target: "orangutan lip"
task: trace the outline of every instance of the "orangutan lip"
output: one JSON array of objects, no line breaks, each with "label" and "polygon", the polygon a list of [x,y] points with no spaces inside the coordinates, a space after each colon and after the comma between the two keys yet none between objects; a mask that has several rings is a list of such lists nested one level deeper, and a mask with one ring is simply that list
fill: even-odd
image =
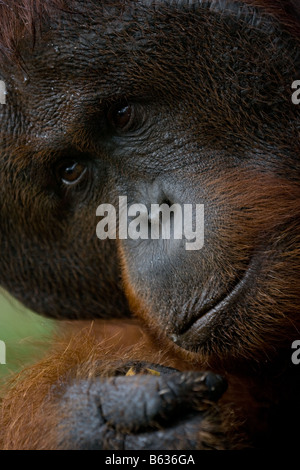
[{"label": "orangutan lip", "polygon": [[239,296],[243,294],[246,284],[248,288],[250,279],[252,279],[256,270],[255,267],[256,263],[253,259],[242,278],[238,280],[229,294],[224,297],[213,306],[211,307],[208,305],[202,310],[198,312],[197,318],[194,317],[184,330],[177,334],[170,334],[169,337],[175,344],[185,349],[190,349],[195,347],[208,333],[208,328],[215,317],[235,304]]}]

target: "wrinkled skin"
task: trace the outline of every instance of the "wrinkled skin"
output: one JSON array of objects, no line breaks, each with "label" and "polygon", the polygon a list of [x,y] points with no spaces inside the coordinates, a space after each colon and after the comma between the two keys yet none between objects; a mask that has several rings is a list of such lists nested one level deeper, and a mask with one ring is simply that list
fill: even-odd
[{"label": "wrinkled skin", "polygon": [[[1,245],[0,284],[27,306],[41,314],[61,319],[120,318],[133,315],[180,358],[190,361],[192,369],[209,370],[226,375],[232,390],[236,381],[262,404],[264,412],[249,410],[248,442],[264,446],[293,439],[286,429],[280,433],[289,412],[298,413],[299,380],[290,360],[291,343],[299,337],[299,216],[300,210],[299,109],[291,103],[291,85],[299,72],[299,38],[275,18],[259,9],[239,4],[211,2],[156,2],[128,2],[96,7],[88,2],[75,2],[71,11],[58,11],[42,25],[41,35],[33,48],[30,38],[21,41],[18,49],[26,70],[7,59],[3,59],[0,78],[8,85],[7,105],[1,107],[0,241]],[[186,251],[184,242],[155,240],[98,240],[96,236],[96,207],[103,202],[117,205],[118,196],[128,196],[128,203],[205,204],[205,244],[200,251]],[[151,417],[137,428],[142,434],[137,448],[173,448],[169,442],[195,428],[195,439],[179,443],[177,448],[201,448],[201,419],[183,407],[186,418],[179,423],[166,420],[158,438],[144,436],[145,429],[152,430]],[[68,385],[60,400],[69,417],[64,423],[67,447],[79,447],[72,411],[86,394],[84,381]],[[77,183],[67,185],[62,180],[62,167],[75,163],[82,172]],[[127,395],[145,387],[144,377],[123,378]],[[101,378],[90,386],[101,396],[103,386],[112,389],[105,396],[114,403],[113,383]],[[79,423],[88,430],[92,411],[87,405]],[[211,406],[211,423],[222,421],[222,408]],[[126,105],[130,117],[124,128],[117,119]],[[116,442],[103,444],[99,433],[96,448],[116,448]],[[133,448],[132,429],[129,423],[126,428],[128,448]],[[214,442],[216,448],[229,446],[227,436]],[[93,437],[89,434],[83,448],[94,448]],[[260,420],[258,425],[250,422],[255,412]],[[178,407],[188,398],[179,393]],[[286,416],[279,410],[282,401],[287,408]],[[234,399],[242,393],[238,388],[233,393]],[[175,383],[182,374],[172,376]]]},{"label": "wrinkled skin", "polygon": [[[94,382],[84,381],[70,385],[64,397],[63,407],[68,417],[65,424],[63,419],[60,426],[61,440],[59,446],[64,449],[71,448],[94,450],[113,449],[119,450],[166,449],[180,450],[200,447],[197,437],[199,428],[207,426],[207,417],[211,411],[212,405],[222,394],[226,390],[226,386],[220,377],[212,374],[186,373],[179,374],[166,368],[159,368],[162,377],[155,377],[144,375],[132,377],[129,382],[127,377],[118,377]],[[221,434],[221,424],[216,420],[212,432]],[[215,436],[214,447],[217,441],[221,448],[224,444],[224,437]],[[201,448],[211,448],[211,442],[201,441]],[[174,436],[180,436],[180,438],[174,440]],[[71,428],[71,435],[67,432]]]}]

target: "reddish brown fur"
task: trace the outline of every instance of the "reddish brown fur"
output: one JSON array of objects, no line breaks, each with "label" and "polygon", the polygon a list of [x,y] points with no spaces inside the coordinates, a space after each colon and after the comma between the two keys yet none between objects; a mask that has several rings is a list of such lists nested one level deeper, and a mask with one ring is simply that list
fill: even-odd
[{"label": "reddish brown fur", "polygon": [[[145,360],[181,370],[199,370],[199,365],[175,357],[171,346],[169,351],[164,342],[152,341],[140,327],[132,322],[127,324],[123,322],[104,322],[98,321],[97,324],[84,325],[84,321],[69,325],[69,335],[56,338],[55,345],[47,357],[29,368],[24,370],[10,381],[7,385],[2,403],[1,414],[0,449],[5,450],[57,450],[59,438],[59,429],[56,424],[61,421],[62,411],[59,406],[59,388],[64,389],[64,385],[73,379],[92,379],[99,374],[103,377],[110,377],[117,366],[132,360]],[[219,432],[225,432],[229,435],[235,431],[238,421],[238,416],[231,403],[227,406],[228,399],[223,402],[222,425]],[[215,446],[214,439],[210,434],[213,429],[213,422],[205,421],[201,428],[201,437]],[[248,396],[248,385],[243,384],[243,396],[238,398],[235,406],[238,410],[240,401],[244,402]],[[241,432],[237,440],[233,435],[231,441],[231,448],[239,448],[243,443]],[[233,382],[234,389],[238,383],[235,378]]]},{"label": "reddish brown fur", "polygon": [[[300,215],[300,186],[283,178],[250,170],[242,172],[240,169],[218,179],[207,176],[207,185],[213,195],[212,204],[218,205],[218,201],[227,201],[229,211],[219,235],[223,245],[230,254],[229,259],[235,259],[234,268],[243,270],[243,262],[249,258],[255,245],[257,250],[266,243],[263,233],[269,241],[270,233],[274,233],[280,244],[285,239],[291,239],[292,252],[280,254],[270,251],[263,255],[272,259],[265,282],[261,284],[254,303],[249,308],[258,309],[257,323],[262,325],[260,330],[271,335],[270,350],[274,349],[275,343],[279,347],[287,340],[289,344],[294,325],[299,323],[298,313],[300,302],[298,275],[300,260],[300,237],[298,223]],[[120,253],[123,260],[123,281],[131,309],[137,317],[144,320],[145,325],[151,325],[157,338],[161,335],[160,329],[149,314],[147,306],[133,289],[127,272],[123,253],[120,245]],[[226,361],[216,346],[215,357],[190,353],[170,345],[175,349],[174,353],[201,364],[200,368],[209,368],[217,370],[222,370]],[[262,334],[262,339],[254,337],[249,348],[241,350],[239,354],[247,359],[252,358],[257,362],[267,354],[268,346]],[[231,271],[229,267],[223,266],[223,272],[225,279],[234,279],[235,273]],[[239,329],[242,336],[251,337],[251,331],[241,323]],[[279,292],[281,297],[280,310],[275,304]],[[281,312],[282,306],[284,311],[290,311],[291,315],[287,317]],[[228,359],[227,369],[232,364],[232,359]],[[241,208],[246,208],[247,218]],[[289,223],[289,229],[285,228],[285,223]],[[272,283],[269,282],[269,276],[272,276]],[[276,276],[277,272],[281,273],[280,277]],[[197,178],[196,174],[190,178]],[[254,304],[261,299],[261,303]],[[280,227],[284,230],[282,234]]]},{"label": "reddish brown fur", "polygon": [[[119,248],[123,263],[123,273],[124,285],[131,309],[138,319],[129,323],[113,321],[98,321],[91,325],[83,322],[68,325],[68,334],[57,340],[48,356],[16,377],[7,387],[3,395],[0,432],[0,448],[12,450],[19,449],[55,449],[57,445],[57,389],[53,391],[53,384],[64,384],[72,378],[92,378],[98,375],[109,376],[119,362],[133,359],[144,360],[174,367],[180,370],[201,370],[209,368],[222,373],[229,379],[230,388],[222,402],[231,404],[230,413],[225,406],[223,413],[223,425],[230,434],[232,425],[241,420],[247,421],[252,432],[264,432],[264,423],[261,429],[257,423],[261,410],[268,409],[269,399],[279,382],[270,383],[261,378],[257,381],[254,372],[248,375],[239,367],[234,371],[230,370],[232,358],[221,357],[216,344],[214,357],[184,351],[162,337],[159,327],[150,319],[147,307],[132,287],[121,247]],[[300,205],[300,189],[298,184],[278,176],[253,170],[223,175],[218,180],[214,176],[208,177],[208,187],[213,188],[215,203],[226,200],[228,205],[228,217],[218,235],[235,261],[235,268],[242,267],[254,244],[259,248],[265,244],[264,234],[275,233],[274,237],[278,245],[291,238],[291,249],[283,254],[271,250],[264,255],[272,260],[270,269],[259,289],[257,298],[253,299],[252,310],[259,313],[254,320],[260,326],[261,337],[252,336],[243,323],[237,320],[239,335],[249,338],[249,347],[240,351],[240,357],[255,362],[258,370],[261,360],[274,353],[274,349],[288,346],[290,339],[290,331],[300,330],[299,317],[300,293],[297,279],[300,262],[300,240],[299,227]],[[0,51],[13,57],[24,34],[31,34],[34,39],[39,29],[40,20],[50,14],[56,8],[69,8],[71,3],[60,0],[46,2],[31,0],[13,0],[9,6],[0,4],[1,29],[0,36]],[[245,0],[250,5],[263,6],[266,12],[273,15],[295,35],[300,35],[299,21],[300,9],[296,1]],[[224,277],[231,279],[234,275],[229,266],[224,266]],[[269,344],[263,341],[264,335],[273,339]],[[258,395],[262,402],[254,400],[253,395]],[[283,315],[281,306],[290,316]],[[242,206],[248,217],[239,210]],[[281,273],[281,278],[276,276],[277,271]]]},{"label": "reddish brown fur", "polygon": [[172,367],[186,369],[191,368],[190,364],[174,358],[167,350],[164,344],[159,345],[157,341],[153,342],[137,324],[113,321],[109,322],[98,322],[89,325],[84,322],[76,322],[68,325],[68,334],[61,337],[57,337],[51,352],[45,359],[38,362],[33,366],[24,370],[9,383],[2,404],[0,442],[0,448],[4,450],[39,450],[48,449],[53,450],[57,448],[57,436],[56,432],[57,418],[57,403],[54,397],[58,395],[52,391],[53,384],[64,384],[72,379],[93,378],[101,371],[101,376],[110,376],[116,365],[129,360],[146,360]]},{"label": "reddish brown fur", "polygon": [[[97,376],[97,367],[103,376],[109,376],[120,360],[146,360],[182,370],[198,370],[213,369],[226,375],[230,383],[230,390],[221,402],[230,404],[230,408],[225,408],[223,423],[229,431],[242,412],[243,419],[258,432],[257,426],[256,413],[261,413],[261,406],[251,397],[260,389],[254,378],[228,374],[228,368],[223,369],[222,362],[183,351],[163,338],[159,341],[160,333],[156,326],[150,337],[146,334],[145,326],[142,330],[137,322],[127,323],[114,321],[108,322],[99,321],[86,327],[84,322],[68,323],[68,335],[62,339],[58,339],[48,357],[18,375],[8,387],[9,391],[5,395],[2,408],[1,449],[55,449],[57,445],[56,404],[51,388],[54,384],[67,382],[72,378],[91,378]],[[217,190],[215,194],[216,199],[224,197],[224,191],[231,205],[236,205],[237,210],[233,217],[238,228],[240,225],[239,206],[248,204],[249,208],[249,218],[243,231],[235,234],[231,231],[229,236],[237,239],[246,234],[245,244],[263,230],[282,224],[292,216],[300,217],[300,188],[286,180],[261,174],[253,174],[246,172],[237,179],[235,174],[229,175],[227,179],[218,181],[212,179],[211,183]],[[281,263],[288,268],[288,286],[277,285],[274,281],[272,288],[276,298],[278,289],[282,294],[282,302],[289,302],[291,311],[296,311],[300,301],[296,283],[293,297],[283,298],[287,286],[291,293],[291,272],[297,271],[299,263],[291,265],[284,260],[277,259],[274,269],[278,268]],[[138,317],[145,316],[148,326],[147,309],[140,304],[130,286],[125,274],[125,285],[132,309]],[[277,326],[278,330],[288,331],[290,321],[297,321],[297,318],[281,318],[278,311]],[[300,258],[300,239],[297,253],[292,256],[293,263]],[[247,185],[246,201],[242,201],[243,188]],[[228,242],[229,246],[235,246],[231,238]],[[253,351],[244,351],[246,356],[253,353]],[[258,392],[267,395],[268,389]],[[259,362],[259,349],[255,357]],[[266,353],[260,345],[262,355]],[[266,315],[267,309],[260,313]],[[259,432],[264,432],[263,425]],[[242,333],[249,335],[250,331]],[[256,223],[254,228],[253,217]],[[273,302],[271,298],[266,301]]]}]

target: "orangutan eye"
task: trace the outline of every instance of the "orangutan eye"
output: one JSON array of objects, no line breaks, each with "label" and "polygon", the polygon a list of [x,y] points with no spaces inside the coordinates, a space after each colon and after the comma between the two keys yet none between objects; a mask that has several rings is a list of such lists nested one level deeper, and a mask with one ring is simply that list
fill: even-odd
[{"label": "orangutan eye", "polygon": [[87,168],[81,163],[74,161],[70,161],[62,163],[59,167],[58,166],[57,174],[60,181],[67,185],[73,185],[78,183],[82,178],[86,172]]},{"label": "orangutan eye", "polygon": [[126,103],[119,103],[111,106],[108,111],[107,115],[107,119],[109,123],[115,130],[124,132],[132,130],[135,124],[135,112],[134,105]]}]

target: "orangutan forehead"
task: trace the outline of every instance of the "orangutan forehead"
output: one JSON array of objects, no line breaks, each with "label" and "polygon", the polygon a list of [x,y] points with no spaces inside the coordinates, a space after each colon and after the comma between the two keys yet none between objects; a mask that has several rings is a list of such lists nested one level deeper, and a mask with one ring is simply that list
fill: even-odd
[{"label": "orangutan forehead", "polygon": [[36,33],[44,19],[52,15],[57,14],[58,9],[63,9],[66,5],[66,0],[48,0],[44,1],[36,0],[10,0],[7,2],[0,2],[0,52],[5,55],[9,55],[15,51],[19,42],[25,35],[29,34],[34,39]]},{"label": "orangutan forehead", "polygon": [[99,18],[102,14],[104,20],[108,21],[116,15],[120,22],[126,21],[126,15],[133,15],[144,14],[148,10],[152,12],[158,11],[171,13],[180,10],[187,12],[202,9],[234,17],[243,21],[253,26],[271,30],[273,22],[272,17],[278,19],[282,27],[286,29],[296,37],[300,37],[300,5],[298,0],[287,0],[283,2],[279,0],[246,0],[242,1],[238,0],[142,0],[138,1],[128,0],[88,0],[84,2],[80,0],[11,0],[7,2],[0,2],[0,53],[8,56],[16,52],[19,43],[29,36],[34,44],[42,24],[65,15],[83,15],[94,19],[96,13]]}]

